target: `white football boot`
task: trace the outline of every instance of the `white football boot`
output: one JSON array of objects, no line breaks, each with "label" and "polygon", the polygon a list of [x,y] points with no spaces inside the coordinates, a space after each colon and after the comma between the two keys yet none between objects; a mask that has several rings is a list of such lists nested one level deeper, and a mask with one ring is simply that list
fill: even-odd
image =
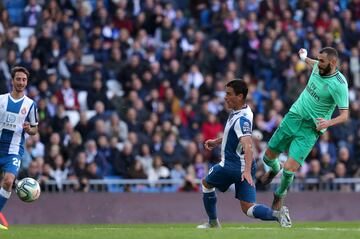
[{"label": "white football boot", "polygon": [[214,220],[212,220],[206,223],[198,225],[196,228],[198,229],[202,229],[217,228],[221,228],[221,227],[220,223],[218,219]]},{"label": "white football boot", "polygon": [[281,227],[288,228],[292,227],[292,223],[290,217],[288,208],[286,206],[282,206],[280,210],[279,218],[279,222]]}]

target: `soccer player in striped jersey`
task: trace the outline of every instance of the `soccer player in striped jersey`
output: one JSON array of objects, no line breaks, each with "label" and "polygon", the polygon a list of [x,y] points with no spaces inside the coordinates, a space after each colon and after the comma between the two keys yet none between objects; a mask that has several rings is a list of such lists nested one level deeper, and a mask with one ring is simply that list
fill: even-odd
[{"label": "soccer player in striped jersey", "polygon": [[[27,69],[23,67],[15,67],[11,70],[12,84],[12,91],[9,93],[0,95],[0,169],[3,174],[0,190],[0,213],[11,194],[13,183],[18,173],[20,166],[22,157],[24,153],[24,148],[25,134],[34,135],[37,133],[37,126],[38,122],[37,115],[37,107],[35,102],[24,94],[28,81],[29,73]],[[0,225],[0,229],[7,229],[7,226]]]},{"label": "soccer player in striped jersey", "polygon": [[[348,86],[346,79],[342,73],[337,69],[338,63],[338,54],[335,48],[325,47],[319,51],[317,60],[308,58],[306,49],[300,49],[299,52],[300,59],[312,67],[312,72],[306,87],[284,118],[280,125],[271,138],[268,144],[268,148],[265,153],[263,162],[271,168],[260,180],[265,184],[269,184],[281,169],[278,159],[278,155],[284,151],[288,151],[288,158],[285,163],[281,180],[280,186],[276,189],[272,206],[273,209],[279,209],[297,170],[303,165],[305,160],[319,137],[327,128],[347,121],[349,113],[348,109],[349,105]],[[336,107],[338,108],[340,113],[337,117],[330,119]]]},{"label": "soccer player in striped jersey", "polygon": [[234,80],[226,84],[226,93],[225,100],[227,107],[232,110],[225,126],[223,137],[207,140],[204,145],[207,150],[211,150],[221,144],[221,162],[217,164],[210,169],[208,174],[202,181],[203,201],[205,209],[209,219],[207,223],[201,224],[196,228],[217,228],[221,226],[217,217],[216,206],[217,199],[216,197],[215,188],[223,192],[227,190],[231,184],[235,184],[235,196],[240,202],[240,206],[242,210],[247,216],[264,220],[278,221],[282,227],[290,227],[291,223],[287,208],[285,206],[279,210],[274,210],[262,204],[256,204],[256,191],[254,183],[256,168],[256,164],[253,157],[252,140],[253,113],[248,105],[246,105],[246,98],[248,91],[246,83],[240,80]]}]

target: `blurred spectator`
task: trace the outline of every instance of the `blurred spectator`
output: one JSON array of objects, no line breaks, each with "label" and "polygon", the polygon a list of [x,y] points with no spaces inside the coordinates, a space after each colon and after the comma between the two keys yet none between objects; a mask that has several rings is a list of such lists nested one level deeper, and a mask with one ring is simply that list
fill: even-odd
[{"label": "blurred spectator", "polygon": [[142,144],[140,150],[139,154],[135,156],[136,161],[140,162],[142,165],[142,167],[146,175],[149,175],[149,172],[152,167],[153,162],[153,158],[151,154],[150,148],[148,144]]},{"label": "blurred spectator", "polygon": [[125,142],[122,150],[119,157],[113,162],[113,167],[115,174],[120,176],[123,178],[128,178],[129,174],[128,176],[129,169],[135,160],[135,157],[133,153],[133,145],[129,142]]},{"label": "blurred spectator", "polygon": [[88,121],[89,127],[89,129],[93,129],[97,120],[101,120],[106,121],[108,118],[108,116],[106,112],[105,111],[105,106],[104,102],[100,101],[96,101],[94,107],[95,111],[95,115],[91,117]]},{"label": "blurred spectator", "polygon": [[182,159],[178,158],[181,156],[176,152],[175,144],[174,146],[173,142],[167,141],[165,141],[162,149],[160,153],[163,161],[164,165],[170,168],[173,168],[175,163],[176,163],[179,161],[184,162],[182,161],[186,159],[180,158]]},{"label": "blurred spectator", "polygon": [[204,158],[202,154],[198,153],[197,153],[194,158],[193,164],[189,164],[191,165],[187,168],[188,174],[189,175],[190,175],[192,179],[201,179],[206,176],[206,175],[208,171],[208,165],[204,162]]},{"label": "blurred spectator", "polygon": [[115,164],[121,160],[120,157],[121,157],[121,153],[119,149],[120,148],[120,144],[117,137],[114,136],[110,138],[109,149],[109,155],[107,159],[109,168],[108,171],[108,175],[115,175]]},{"label": "blurred spectator", "polygon": [[36,0],[29,0],[27,5],[24,10],[24,17],[23,15],[24,21],[24,25],[28,27],[32,27],[36,26],[40,18],[40,16],[42,8],[37,2]]},{"label": "blurred spectator", "polygon": [[175,162],[173,167],[170,172],[170,175],[171,179],[180,180],[180,179],[184,179],[186,175],[186,171],[185,170],[180,162]]},{"label": "blurred spectator", "polygon": [[326,154],[323,154],[320,161],[321,166],[320,170],[322,171],[320,173],[323,181],[325,182],[329,182],[330,180],[334,178],[334,172],[333,174],[334,169],[334,165],[332,164],[331,163],[331,159],[329,154],[328,153],[324,153]]},{"label": "blurred spectator", "polygon": [[67,115],[66,114],[65,109],[63,105],[60,104],[56,106],[56,113],[52,119],[51,126],[55,133],[56,132],[61,132],[65,124],[65,122],[69,121],[69,119]]},{"label": "blurred spectator", "polygon": [[128,177],[134,179],[146,179],[147,177],[147,175],[144,170],[143,166],[141,162],[137,160],[134,160],[132,163],[131,167],[129,169],[128,173]]},{"label": "blurred spectator", "polygon": [[111,51],[109,59],[106,61],[104,65],[106,73],[108,79],[117,79],[117,77],[124,68],[125,67],[125,63],[122,59],[122,53],[120,49],[115,47],[114,47],[110,49],[112,50]]},{"label": "blurred spectator", "polygon": [[66,168],[64,163],[63,156],[59,154],[55,157],[53,164],[54,163],[53,167],[50,171],[50,173],[49,175],[56,181],[57,187],[60,191],[63,187],[62,182],[67,179],[68,173],[68,168]]},{"label": "blurred spectator", "polygon": [[107,99],[106,89],[104,85],[103,84],[102,75],[100,71],[95,71],[91,89],[87,97],[87,104],[90,110],[96,109],[95,108],[95,103],[99,101],[100,101],[104,104],[105,108],[105,110],[108,110],[112,108],[108,98]]},{"label": "blurred spectator", "polygon": [[107,134],[105,126],[105,121],[102,119],[97,119],[95,122],[93,129],[87,136],[87,139],[98,140],[98,138],[102,136],[106,136]]},{"label": "blurred spectator", "polygon": [[351,175],[354,174],[357,168],[357,164],[356,163],[350,154],[349,150],[347,147],[343,146],[344,147],[340,147],[338,153],[338,162],[340,162],[345,166],[347,175]]},{"label": "blurred spectator", "polygon": [[91,127],[88,119],[87,112],[85,111],[81,111],[80,114],[80,118],[78,123],[76,124],[75,129],[75,130],[79,132],[83,139],[86,139],[88,135],[90,132]]},{"label": "blurred spectator", "polygon": [[217,138],[220,132],[221,133],[223,131],[223,127],[217,120],[215,115],[210,113],[207,118],[207,119],[202,125],[202,133],[205,141],[209,139]]},{"label": "blurred spectator", "polygon": [[[94,140],[89,140],[85,142],[86,146],[85,150],[86,154],[86,164],[87,162],[89,168],[88,172],[92,173],[92,177],[94,177],[103,178],[108,172],[108,164],[106,159],[105,156],[98,151],[96,143]],[[89,165],[93,163],[95,164],[89,167]],[[96,169],[94,172],[94,167],[96,167]]]},{"label": "blurred spectator", "polygon": [[58,132],[54,132],[50,135],[48,143],[46,144],[45,151],[45,158],[49,158],[51,153],[52,147],[53,146],[60,147],[61,149],[62,144],[60,134]]},{"label": "blurred spectator", "polygon": [[70,137],[69,142],[65,148],[65,152],[64,153],[69,160],[74,164],[76,160],[77,155],[84,150],[83,140],[81,134],[77,131],[73,131],[70,135]]},{"label": "blurred spectator", "polygon": [[[310,164],[309,169],[306,175],[306,178],[313,179],[321,180],[320,179],[321,174],[320,176],[321,167],[320,162],[316,159],[312,159],[314,160],[311,160],[309,164]],[[315,183],[311,183],[308,187],[309,191],[310,190],[316,191],[319,190],[319,182]]]},{"label": "blurred spectator", "polygon": [[35,161],[31,161],[28,167],[24,170],[19,172],[18,178],[21,179],[26,177],[30,177],[36,180],[39,180],[41,172],[38,166],[38,163],[34,160]]},{"label": "blurred spectator", "polygon": [[334,143],[332,142],[329,131],[325,131],[324,134],[321,135],[319,140],[315,147],[317,147],[321,155],[329,154],[331,160],[330,163],[330,164],[334,164],[336,161],[336,147]]},{"label": "blurred spectator", "polygon": [[87,175],[86,170],[86,153],[83,151],[79,151],[73,161],[73,163],[69,171],[69,179],[73,179],[78,180],[78,186],[74,189],[78,191],[83,191],[87,190],[84,188],[88,187]]},{"label": "blurred spectator", "polygon": [[128,135],[128,127],[126,123],[122,120],[120,118],[118,114],[114,112],[115,113],[112,113],[109,119],[110,120],[105,121],[105,132],[106,132],[108,136],[113,136],[118,137],[121,142],[123,142],[127,139]]},{"label": "blurred spectator", "polygon": [[170,177],[170,171],[167,167],[163,165],[162,157],[159,155],[155,155],[154,157],[153,166],[149,171],[148,177],[149,181],[155,181],[161,179],[166,179]]},{"label": "blurred spectator", "polygon": [[68,110],[79,110],[80,106],[78,100],[77,92],[71,87],[71,82],[69,79],[65,78],[62,83],[62,87],[56,93],[56,95],[58,99],[58,103],[64,105],[65,109]]},{"label": "blurred spectator", "polygon": [[31,153],[32,157],[36,158],[37,157],[44,157],[45,155],[45,146],[40,140],[39,134],[37,134],[32,136],[31,135],[32,141],[32,148]]},{"label": "blurred spectator", "polygon": [[[344,178],[349,177],[349,175],[346,168],[345,164],[341,162],[338,162],[335,167],[334,171],[335,175],[335,178]],[[350,185],[346,184],[340,184],[336,186],[338,187],[337,189],[343,192],[350,192],[351,190],[351,189]]]},{"label": "blurred spectator", "polygon": [[125,118],[126,123],[128,126],[128,130],[134,132],[139,133],[141,129],[140,126],[140,124],[137,118],[137,111],[133,108],[129,108],[126,114],[126,120]]}]

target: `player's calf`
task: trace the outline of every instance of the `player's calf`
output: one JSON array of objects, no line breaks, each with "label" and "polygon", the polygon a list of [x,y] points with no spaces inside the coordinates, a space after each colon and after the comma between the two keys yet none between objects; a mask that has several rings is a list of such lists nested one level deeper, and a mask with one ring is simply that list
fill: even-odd
[{"label": "player's calf", "polygon": [[278,171],[274,171],[271,169],[267,172],[260,178],[260,182],[264,185],[267,185],[271,183],[273,179],[277,176],[282,167],[281,166],[280,164],[280,170]]},{"label": "player's calf", "polygon": [[274,193],[274,196],[272,204],[272,209],[275,210],[280,211],[280,210],[283,205],[283,197],[279,196]]},{"label": "player's calf", "polygon": [[[273,179],[280,171],[282,167],[277,156],[268,149],[267,151],[268,152],[264,154],[263,161],[269,168],[270,166],[270,170],[266,173],[260,178],[261,183],[265,185],[269,184]],[[273,156],[271,157],[271,159],[269,155]]]},{"label": "player's calf", "polygon": [[255,218],[266,221],[278,221],[279,219],[279,212],[268,207],[268,206],[261,204],[255,204],[248,208],[248,209],[246,212],[243,210],[246,215],[252,218]]},{"label": "player's calf", "polygon": [[212,228],[217,228],[221,227],[217,217],[216,205],[217,199],[216,195],[215,188],[207,184],[205,180],[202,181],[203,201],[204,207],[208,216],[209,220],[208,223],[205,223],[197,226],[197,228],[201,229]]}]

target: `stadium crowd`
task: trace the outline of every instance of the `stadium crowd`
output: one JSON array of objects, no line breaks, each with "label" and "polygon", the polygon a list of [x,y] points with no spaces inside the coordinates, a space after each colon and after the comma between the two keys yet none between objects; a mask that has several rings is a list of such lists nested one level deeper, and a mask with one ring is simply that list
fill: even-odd
[{"label": "stadium crowd", "polygon": [[[201,179],[207,172],[208,168],[219,160],[220,149],[210,153],[203,148],[203,142],[222,133],[227,114],[223,102],[225,82],[239,77],[249,84],[248,102],[254,113],[253,133],[255,156],[259,166],[258,177],[265,172],[260,158],[270,137],[289,108],[305,87],[310,71],[296,54],[301,47],[308,49],[311,58],[324,46],[333,46],[339,51],[341,64],[338,69],[347,77],[349,86],[351,119],[345,124],[331,128],[321,136],[297,176],[301,178],[317,178],[327,182],[335,178],[360,177],[360,40],[360,0],[303,0],[181,0],[93,0],[89,1],[73,0],[7,0],[0,3],[0,92],[5,93],[9,91],[10,70],[13,66],[20,65],[28,68],[31,74],[27,94],[37,102],[39,110],[39,135],[28,137],[20,177],[30,176],[43,181],[54,179],[61,189],[61,182],[66,179],[78,180],[75,191],[88,191],[88,179],[117,178],[130,178],[155,180],[160,178],[185,179],[187,183],[177,190],[198,190],[193,179]],[[18,39],[23,29],[32,29],[34,33],[27,38],[25,44],[20,44]]]}]

